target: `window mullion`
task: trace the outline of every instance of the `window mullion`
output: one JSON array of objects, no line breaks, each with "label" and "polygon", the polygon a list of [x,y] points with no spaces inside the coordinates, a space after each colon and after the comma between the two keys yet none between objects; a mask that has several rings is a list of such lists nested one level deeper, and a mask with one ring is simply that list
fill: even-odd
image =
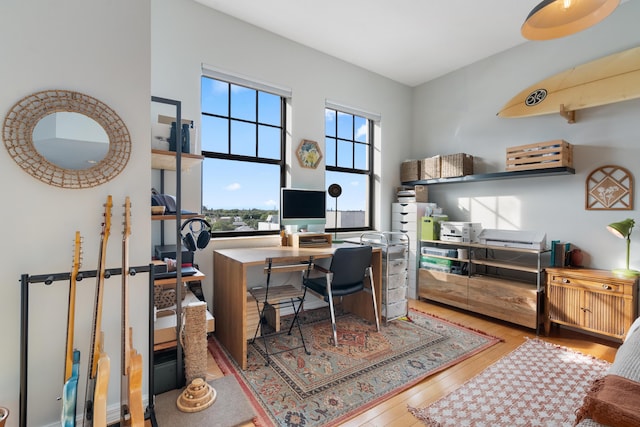
[{"label": "window mullion", "polygon": [[231,147],[232,135],[232,131],[231,108],[231,85],[227,83],[228,87],[227,93],[228,91],[227,113],[228,136],[227,146],[228,144],[227,153],[230,154],[232,153]]}]

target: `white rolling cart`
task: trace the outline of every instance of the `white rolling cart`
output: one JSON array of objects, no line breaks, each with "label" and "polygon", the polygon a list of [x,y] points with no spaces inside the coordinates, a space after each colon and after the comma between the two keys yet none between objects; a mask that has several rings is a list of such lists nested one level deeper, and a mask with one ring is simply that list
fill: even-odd
[{"label": "white rolling cart", "polygon": [[381,311],[386,323],[401,317],[407,316],[408,312],[407,287],[408,283],[409,253],[410,244],[409,237],[406,233],[400,232],[368,232],[362,234],[360,238],[360,244],[382,248],[382,302]]}]

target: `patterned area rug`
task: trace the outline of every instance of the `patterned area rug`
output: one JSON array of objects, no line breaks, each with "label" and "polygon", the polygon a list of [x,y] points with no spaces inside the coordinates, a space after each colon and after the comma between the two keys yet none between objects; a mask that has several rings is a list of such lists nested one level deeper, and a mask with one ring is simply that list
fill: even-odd
[{"label": "patterned area rug", "polygon": [[409,410],[426,425],[433,427],[462,426],[487,427],[510,426],[546,426],[550,427],[573,426],[576,419],[575,411],[582,405],[583,399],[593,380],[603,376],[610,365],[608,362],[578,353],[570,349],[552,344],[536,339],[530,339],[515,350],[448,395],[423,409],[408,408]]},{"label": "patterned area rug", "polygon": [[[381,333],[377,333],[374,326],[350,314],[337,318],[339,347],[333,346],[330,320],[306,321],[303,327],[305,340],[312,355],[306,355],[301,347],[271,357],[271,364],[266,367],[262,340],[248,346],[248,368],[243,372],[232,362],[214,339],[210,340],[209,349],[224,373],[234,374],[250,396],[261,416],[257,424],[297,427],[306,427],[336,425],[420,381],[426,377],[449,367],[499,342],[497,338],[412,310],[409,317],[381,325]],[[270,349],[285,350],[299,346],[299,334],[293,333],[290,337],[287,333],[270,338]]]}]

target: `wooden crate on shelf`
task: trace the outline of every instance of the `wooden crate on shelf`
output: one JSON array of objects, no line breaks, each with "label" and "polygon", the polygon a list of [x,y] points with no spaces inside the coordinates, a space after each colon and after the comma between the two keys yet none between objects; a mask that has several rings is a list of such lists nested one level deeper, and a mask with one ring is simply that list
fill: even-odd
[{"label": "wooden crate on shelf", "polygon": [[563,140],[554,140],[543,142],[507,148],[506,155],[506,170],[511,171],[541,169],[560,167],[573,167],[573,148],[571,144]]},{"label": "wooden crate on shelf", "polygon": [[445,155],[441,156],[440,176],[443,178],[448,177],[458,177],[473,174],[473,156],[465,153],[459,153],[455,154]]}]

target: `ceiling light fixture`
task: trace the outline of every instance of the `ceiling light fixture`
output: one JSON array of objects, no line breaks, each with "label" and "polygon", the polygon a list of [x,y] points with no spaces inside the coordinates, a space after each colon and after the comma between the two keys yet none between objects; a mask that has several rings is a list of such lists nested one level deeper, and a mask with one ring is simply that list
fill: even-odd
[{"label": "ceiling light fixture", "polygon": [[524,37],[531,40],[548,40],[563,37],[586,29],[600,22],[614,11],[619,4],[620,0],[545,0],[540,3],[530,12],[521,28],[521,32]]}]

